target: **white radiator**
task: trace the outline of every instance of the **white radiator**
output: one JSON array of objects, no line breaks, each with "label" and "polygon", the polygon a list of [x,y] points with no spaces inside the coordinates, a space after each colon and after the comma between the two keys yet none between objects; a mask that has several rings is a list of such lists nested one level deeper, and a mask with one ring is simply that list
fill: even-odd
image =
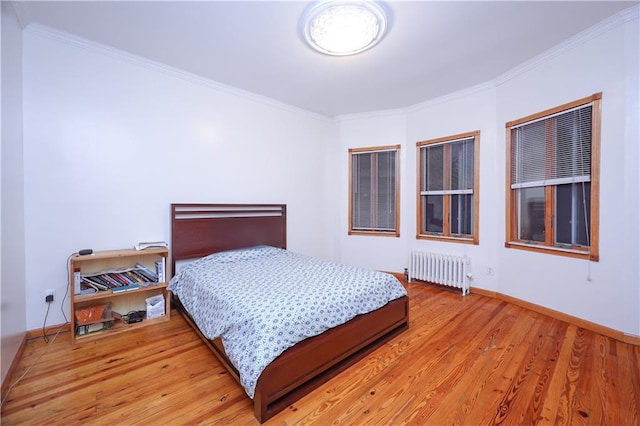
[{"label": "white radiator", "polygon": [[409,280],[416,279],[458,288],[462,289],[462,296],[469,294],[469,278],[467,275],[467,270],[469,262],[468,258],[464,257],[426,252],[412,252],[410,257]]}]

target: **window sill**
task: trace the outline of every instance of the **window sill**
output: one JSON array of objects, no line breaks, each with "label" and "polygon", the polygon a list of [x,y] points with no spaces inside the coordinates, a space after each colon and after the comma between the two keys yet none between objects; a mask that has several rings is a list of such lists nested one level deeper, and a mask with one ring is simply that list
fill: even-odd
[{"label": "window sill", "polygon": [[420,239],[441,241],[457,243],[478,245],[479,243],[477,237],[459,237],[438,235],[418,234],[415,239]]},{"label": "window sill", "polygon": [[400,236],[399,232],[392,232],[370,231],[354,231],[352,230],[348,232],[348,235],[370,236],[394,237],[398,237]]},{"label": "window sill", "polygon": [[593,253],[583,250],[572,249],[537,245],[530,244],[514,241],[516,242],[505,242],[505,247],[548,254],[584,259],[588,259],[595,262],[599,261],[599,256],[597,253]]}]

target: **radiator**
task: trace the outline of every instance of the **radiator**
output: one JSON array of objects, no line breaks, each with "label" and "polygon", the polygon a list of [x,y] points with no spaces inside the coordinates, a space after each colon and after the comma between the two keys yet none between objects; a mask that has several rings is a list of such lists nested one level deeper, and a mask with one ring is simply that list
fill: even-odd
[{"label": "radiator", "polygon": [[416,279],[433,283],[445,285],[461,289],[463,296],[469,293],[469,279],[467,272],[469,261],[467,257],[449,255],[425,252],[412,252],[410,257],[409,280]]}]

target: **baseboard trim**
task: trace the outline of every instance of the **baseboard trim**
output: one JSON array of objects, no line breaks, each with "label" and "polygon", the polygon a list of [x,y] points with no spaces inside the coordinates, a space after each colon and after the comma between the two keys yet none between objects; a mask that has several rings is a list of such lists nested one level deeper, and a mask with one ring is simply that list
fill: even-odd
[{"label": "baseboard trim", "polygon": [[[60,333],[65,333],[70,331],[70,327],[68,323],[53,325],[49,326],[44,329],[44,333],[46,333],[47,337],[51,337],[60,331]],[[41,338],[43,338],[43,329],[36,329],[32,330],[26,332],[26,339],[31,340]]]},{"label": "baseboard trim", "polygon": [[615,339],[625,343],[631,344],[636,346],[640,346],[640,336],[632,335],[595,323],[548,308],[520,299],[497,292],[471,287],[471,293],[499,299],[513,304],[548,316],[571,324]]},{"label": "baseboard trim", "polygon": [[27,344],[27,332],[23,337],[22,341],[14,357],[0,388],[0,400],[4,401],[10,388],[13,383],[14,379],[14,375],[20,360],[21,359]]}]

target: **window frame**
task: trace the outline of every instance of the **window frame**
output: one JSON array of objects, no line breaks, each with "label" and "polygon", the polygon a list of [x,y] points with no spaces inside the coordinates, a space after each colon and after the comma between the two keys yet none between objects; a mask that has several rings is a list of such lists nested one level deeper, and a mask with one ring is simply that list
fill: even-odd
[{"label": "window frame", "polygon": [[[348,219],[348,235],[356,235],[379,236],[396,237],[400,237],[400,152],[401,144],[391,145],[373,147],[353,148],[349,148],[349,196]],[[354,181],[353,177],[354,169],[354,155],[369,153],[388,152],[395,151],[395,222],[394,230],[387,231],[379,230],[370,230],[354,229],[353,218],[354,201],[353,198]]]},{"label": "window frame", "polygon": [[[479,243],[479,204],[480,200],[479,181],[479,168],[480,130],[472,131],[444,137],[422,141],[416,143],[416,161],[417,167],[416,180],[416,191],[417,195],[416,204],[416,226],[416,239],[445,241],[478,245]],[[443,195],[443,233],[433,232],[423,229],[423,214],[425,214],[422,201],[421,189],[421,185],[423,174],[421,148],[431,145],[440,144],[447,146],[454,142],[464,139],[469,139],[473,137],[473,215],[472,222],[473,230],[472,234],[451,234],[450,230],[451,212],[450,194]],[[446,170],[443,170],[443,176],[446,186],[450,175],[450,163],[445,163]],[[449,157],[445,154],[445,159]]]},{"label": "window frame", "polygon": [[[601,106],[602,93],[597,93],[590,96],[549,109],[506,123],[506,194],[505,247],[595,261],[599,260],[599,202],[601,122]],[[550,230],[545,237],[545,241],[531,241],[519,239],[518,232],[518,189],[511,189],[512,182],[513,128],[529,122],[544,120],[576,108],[588,106],[592,106],[591,131],[591,172],[590,176],[591,190],[589,240],[590,246],[578,246],[556,245],[554,242],[556,238],[556,194],[555,185],[544,185],[545,201],[545,230]]]}]

